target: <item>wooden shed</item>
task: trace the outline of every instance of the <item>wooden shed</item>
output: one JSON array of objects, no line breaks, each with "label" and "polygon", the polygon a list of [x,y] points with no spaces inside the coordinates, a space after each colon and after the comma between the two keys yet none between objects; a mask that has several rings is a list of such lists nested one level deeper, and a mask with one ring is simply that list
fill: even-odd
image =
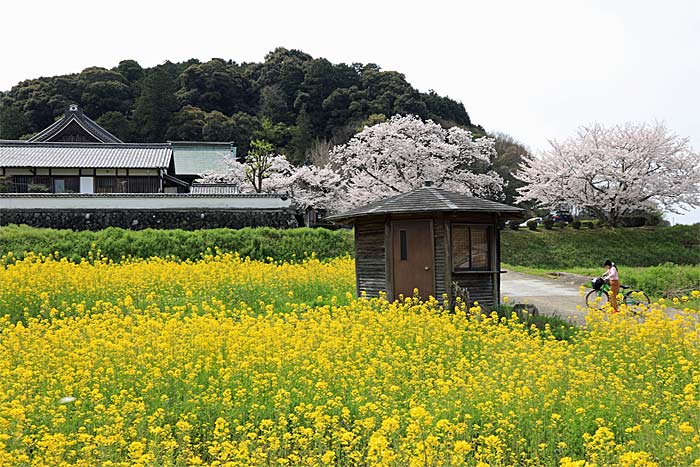
[{"label": "wooden shed", "polygon": [[446,293],[452,303],[455,297],[455,284],[468,292],[469,300],[490,306],[499,303],[500,287],[500,226],[504,220],[522,218],[522,209],[491,201],[467,196],[437,188],[426,182],[424,187],[370,204],[327,218],[334,222],[355,225],[356,288],[359,295],[363,290],[369,296],[377,296],[380,291],[386,291],[389,301],[398,298],[400,294],[411,296],[415,287],[423,298],[433,295],[439,299]]}]

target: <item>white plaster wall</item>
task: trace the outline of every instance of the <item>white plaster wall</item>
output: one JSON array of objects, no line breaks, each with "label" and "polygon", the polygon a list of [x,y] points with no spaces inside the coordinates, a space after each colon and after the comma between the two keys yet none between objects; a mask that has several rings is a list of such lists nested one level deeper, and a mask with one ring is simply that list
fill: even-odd
[{"label": "white plaster wall", "polygon": [[166,210],[213,209],[283,209],[291,207],[291,202],[290,198],[271,197],[205,196],[194,196],[187,194],[150,194],[126,196],[122,195],[99,195],[81,194],[59,195],[41,195],[11,194],[0,196],[0,209],[24,210],[39,209],[86,209],[124,209],[145,210],[162,209]]}]

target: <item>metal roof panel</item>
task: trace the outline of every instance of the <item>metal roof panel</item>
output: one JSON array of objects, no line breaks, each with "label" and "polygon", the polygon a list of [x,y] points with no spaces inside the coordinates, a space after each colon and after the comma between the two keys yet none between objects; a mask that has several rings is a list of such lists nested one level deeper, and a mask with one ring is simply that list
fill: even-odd
[{"label": "metal roof panel", "polygon": [[235,160],[235,148],[231,144],[183,143],[172,142],[173,152],[174,167],[176,175],[194,175],[198,176],[207,173],[225,173],[229,171],[229,163]]}]

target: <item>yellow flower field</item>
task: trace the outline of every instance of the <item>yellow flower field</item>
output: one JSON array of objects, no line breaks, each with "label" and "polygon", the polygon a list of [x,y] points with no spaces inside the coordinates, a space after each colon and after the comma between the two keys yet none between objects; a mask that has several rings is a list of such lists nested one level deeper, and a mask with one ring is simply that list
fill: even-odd
[{"label": "yellow flower field", "polygon": [[0,269],[0,382],[0,466],[246,466],[250,465],[487,466],[623,467],[700,466],[700,328],[697,311],[689,309],[669,319],[656,304],[642,320],[624,313],[611,316],[591,309],[588,324],[569,341],[556,340],[550,333],[529,329],[515,319],[503,320],[477,307],[448,312],[435,300],[423,303],[409,299],[395,303],[352,296],[354,263],[346,258],[323,263],[314,259],[296,264],[246,261],[231,254],[191,262],[156,260],[112,264],[101,261],[75,263],[33,256]]},{"label": "yellow flower field", "polygon": [[90,257],[79,263],[47,256],[29,254],[21,262],[5,256],[1,257],[0,270],[0,315],[9,313],[13,321],[24,316],[65,316],[93,306],[99,302],[130,303],[141,308],[155,304],[165,310],[188,308],[197,308],[198,304],[216,299],[223,301],[229,306],[250,307],[257,311],[263,311],[271,306],[283,306],[287,303],[315,303],[318,297],[338,296],[342,303],[347,303],[346,291],[354,291],[354,261],[348,257],[322,262],[315,258],[292,264],[286,263],[251,261],[236,254],[206,255],[202,260],[181,262],[158,258],[125,260],[120,263]]}]

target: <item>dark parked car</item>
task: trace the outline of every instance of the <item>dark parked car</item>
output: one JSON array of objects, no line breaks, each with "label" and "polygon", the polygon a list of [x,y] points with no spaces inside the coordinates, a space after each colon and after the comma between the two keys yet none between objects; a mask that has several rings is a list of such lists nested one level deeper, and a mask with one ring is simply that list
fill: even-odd
[{"label": "dark parked car", "polygon": [[569,211],[560,210],[556,210],[551,212],[544,217],[544,220],[551,220],[556,223],[564,222],[567,223],[573,222],[573,217]]}]

